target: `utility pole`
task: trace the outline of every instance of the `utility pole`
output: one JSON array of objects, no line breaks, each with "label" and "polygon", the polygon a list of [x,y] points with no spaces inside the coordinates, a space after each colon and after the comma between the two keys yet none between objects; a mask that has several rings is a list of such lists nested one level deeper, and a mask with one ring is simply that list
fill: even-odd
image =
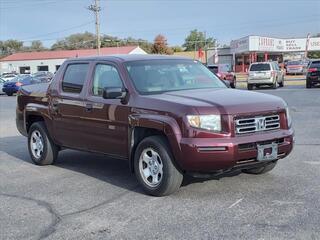
[{"label": "utility pole", "polygon": [[97,50],[97,54],[100,55],[100,48],[101,44],[100,37],[100,24],[99,13],[101,10],[101,9],[99,5],[100,0],[95,0],[95,4],[88,7],[89,10],[94,12],[95,16],[95,20],[96,34],[96,40]]}]

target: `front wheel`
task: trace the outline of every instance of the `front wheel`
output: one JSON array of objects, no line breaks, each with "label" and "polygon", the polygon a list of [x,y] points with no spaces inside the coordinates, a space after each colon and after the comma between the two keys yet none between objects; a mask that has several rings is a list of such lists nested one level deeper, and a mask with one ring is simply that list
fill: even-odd
[{"label": "front wheel", "polygon": [[145,192],[151,195],[156,196],[162,196],[169,195],[179,189],[183,180],[183,176],[174,164],[173,160],[173,156],[170,149],[169,145],[167,141],[164,137],[160,136],[152,136],[144,139],[140,142],[136,150],[134,160],[134,168],[135,174],[140,184]]},{"label": "front wheel", "polygon": [[46,165],[53,164],[57,157],[58,153],[58,148],[52,141],[49,136],[45,125],[44,122],[36,122],[31,125],[31,126],[28,132],[28,145],[29,153],[33,162],[38,165]]},{"label": "front wheel", "polygon": [[270,171],[276,166],[277,162],[273,162],[263,167],[249,169],[243,170],[244,173],[251,174],[255,174],[257,175],[266,173]]},{"label": "front wheel", "polygon": [[253,85],[251,84],[247,84],[247,88],[248,90],[252,90],[253,89]]},{"label": "front wheel", "polygon": [[306,81],[306,88],[311,88],[312,86],[311,82],[307,80]]}]

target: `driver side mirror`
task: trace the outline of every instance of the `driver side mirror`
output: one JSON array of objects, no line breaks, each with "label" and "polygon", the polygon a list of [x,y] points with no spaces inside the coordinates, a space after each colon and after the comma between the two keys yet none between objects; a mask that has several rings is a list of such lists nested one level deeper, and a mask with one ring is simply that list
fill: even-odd
[{"label": "driver side mirror", "polygon": [[124,99],[126,95],[127,92],[122,89],[123,88],[115,87],[107,87],[103,89],[103,98],[106,99]]}]

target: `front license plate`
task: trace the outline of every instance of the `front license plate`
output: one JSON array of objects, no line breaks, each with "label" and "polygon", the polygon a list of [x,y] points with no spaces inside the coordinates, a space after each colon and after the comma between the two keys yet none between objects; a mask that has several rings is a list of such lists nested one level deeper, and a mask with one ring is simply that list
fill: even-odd
[{"label": "front license plate", "polygon": [[262,161],[275,160],[278,158],[278,146],[276,143],[272,143],[272,144],[263,145],[257,144],[258,153],[257,158],[258,161]]}]

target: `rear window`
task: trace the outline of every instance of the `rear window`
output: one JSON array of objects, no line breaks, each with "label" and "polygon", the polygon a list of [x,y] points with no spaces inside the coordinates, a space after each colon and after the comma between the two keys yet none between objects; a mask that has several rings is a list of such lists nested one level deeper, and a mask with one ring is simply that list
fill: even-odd
[{"label": "rear window", "polygon": [[218,66],[208,66],[208,68],[211,72],[216,73],[218,73]]},{"label": "rear window", "polygon": [[62,89],[64,92],[79,93],[82,91],[83,85],[85,81],[88,70],[89,63],[80,63],[78,64],[69,64],[65,72],[64,77],[62,81]]},{"label": "rear window", "polygon": [[310,68],[319,68],[320,66],[320,61],[315,61],[310,64]]},{"label": "rear window", "polygon": [[270,70],[270,64],[266,63],[264,64],[255,64],[251,65],[250,70],[251,71],[266,71]]},{"label": "rear window", "polygon": [[300,61],[291,61],[286,64],[288,65],[302,65],[302,62]]}]

